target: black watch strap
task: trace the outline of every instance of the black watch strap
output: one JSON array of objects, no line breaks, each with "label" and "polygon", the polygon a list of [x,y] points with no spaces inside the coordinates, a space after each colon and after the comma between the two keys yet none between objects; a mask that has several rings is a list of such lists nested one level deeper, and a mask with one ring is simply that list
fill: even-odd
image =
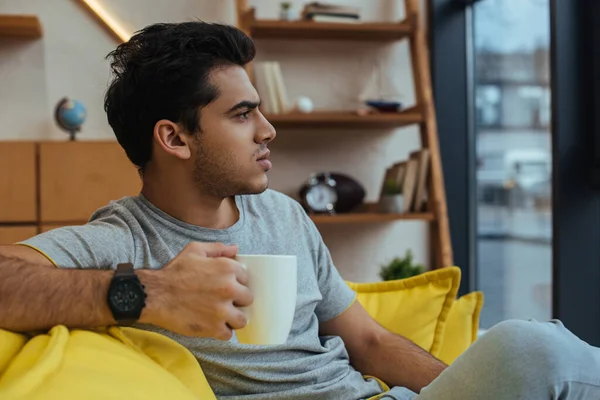
[{"label": "black watch strap", "polygon": [[129,327],[135,324],[139,320],[135,319],[120,319],[118,322],[119,326]]},{"label": "black watch strap", "polygon": [[121,263],[123,264],[118,264],[114,275],[115,278],[133,278],[137,277],[132,263]]}]

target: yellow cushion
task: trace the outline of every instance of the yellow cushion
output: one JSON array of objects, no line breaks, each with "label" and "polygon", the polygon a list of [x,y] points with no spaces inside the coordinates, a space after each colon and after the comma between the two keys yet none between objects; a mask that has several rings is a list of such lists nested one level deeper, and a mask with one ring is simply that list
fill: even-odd
[{"label": "yellow cushion", "polygon": [[436,356],[439,351],[443,336],[445,323],[453,301],[456,297],[460,281],[461,273],[459,267],[449,267],[425,272],[416,276],[404,279],[371,283],[360,283],[346,282],[357,294],[357,299],[374,319],[384,327],[392,332],[406,337],[424,349]]},{"label": "yellow cushion", "polygon": [[484,300],[483,292],[472,292],[461,297],[454,302],[450,310],[446,324],[440,351],[437,357],[447,364],[450,364],[472,344],[477,338],[479,326],[479,319]]},{"label": "yellow cushion", "polygon": [[103,400],[111,398],[140,399],[216,399],[199,365],[191,353],[171,339],[155,333],[129,328],[112,327],[104,330],[70,330],[60,324],[44,334],[38,334],[29,340],[23,335],[0,330],[0,400],[63,400],[76,399]]}]

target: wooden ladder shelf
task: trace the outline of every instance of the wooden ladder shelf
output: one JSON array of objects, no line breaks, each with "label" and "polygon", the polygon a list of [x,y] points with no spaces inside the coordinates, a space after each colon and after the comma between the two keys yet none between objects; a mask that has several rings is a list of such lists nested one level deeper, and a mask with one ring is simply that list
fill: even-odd
[{"label": "wooden ladder shelf", "polygon": [[[428,49],[422,19],[419,0],[405,0],[406,19],[396,23],[358,23],[354,24],[301,21],[257,20],[254,8],[249,8],[246,0],[236,0],[237,16],[237,26],[252,38],[302,40],[353,40],[386,42],[407,39],[409,43],[416,99],[416,106],[398,113],[361,116],[351,112],[316,112],[308,114],[295,113],[266,115],[267,119],[277,128],[321,128],[367,129],[400,127],[415,124],[419,126],[422,147],[429,150],[428,202],[426,212],[405,214],[383,214],[369,211],[331,216],[313,216],[315,224],[388,222],[406,220],[420,220],[430,223],[431,247],[434,258],[433,268],[440,268],[454,265],[447,211],[446,198],[430,72]],[[251,64],[247,70],[252,80],[253,73]]]}]

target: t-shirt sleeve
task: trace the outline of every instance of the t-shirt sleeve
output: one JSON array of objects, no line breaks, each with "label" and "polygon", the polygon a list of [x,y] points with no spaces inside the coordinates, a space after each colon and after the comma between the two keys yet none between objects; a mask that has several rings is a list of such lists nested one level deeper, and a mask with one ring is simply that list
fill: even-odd
[{"label": "t-shirt sleeve", "polygon": [[316,253],[314,258],[316,263],[318,284],[322,299],[316,307],[316,314],[320,322],[325,322],[338,316],[348,309],[352,305],[356,299],[356,294],[347,284],[343,279],[334,264],[331,255],[322,238],[320,233],[310,218],[305,214],[304,221],[308,228],[313,249]]},{"label": "t-shirt sleeve", "polygon": [[346,283],[340,275],[332,260],[330,253],[321,239],[319,243],[318,264],[318,282],[320,291],[322,295],[322,299],[316,307],[316,313],[320,322],[325,322],[338,316],[348,309],[352,305],[356,299],[356,294]]},{"label": "t-shirt sleeve", "polygon": [[33,248],[48,258],[52,263],[61,268],[81,268],[114,269],[118,263],[130,262],[134,264],[135,251],[133,235],[126,222],[115,215],[100,218],[80,226],[72,226],[57,228],[38,235],[17,244]]}]

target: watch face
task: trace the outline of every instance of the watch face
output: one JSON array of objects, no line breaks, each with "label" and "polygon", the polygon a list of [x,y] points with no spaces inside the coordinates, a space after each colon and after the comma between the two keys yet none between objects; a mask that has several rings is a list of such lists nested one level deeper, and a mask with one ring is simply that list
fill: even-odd
[{"label": "watch face", "polygon": [[110,295],[110,300],[114,308],[121,312],[131,312],[140,309],[144,303],[145,299],[142,291],[136,283],[124,280],[116,283],[111,289]]},{"label": "watch face", "polygon": [[335,189],[323,183],[320,183],[310,188],[309,188],[306,194],[306,201],[308,205],[312,210],[317,211],[328,211],[330,206],[335,204],[337,200],[337,194]]}]

